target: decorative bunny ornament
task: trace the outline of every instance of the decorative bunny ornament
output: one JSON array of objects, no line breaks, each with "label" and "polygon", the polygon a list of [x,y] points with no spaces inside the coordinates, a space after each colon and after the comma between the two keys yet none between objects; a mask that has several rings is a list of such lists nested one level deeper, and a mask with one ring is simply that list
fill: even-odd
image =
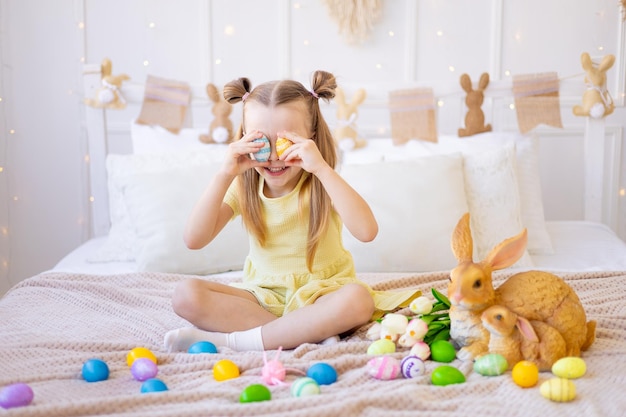
[{"label": "decorative bunny ornament", "polygon": [[470,227],[470,217],[467,212],[459,221],[453,233],[451,245],[458,264],[451,272],[448,288],[448,297],[450,301],[451,337],[453,343],[460,348],[457,357],[463,360],[469,360],[488,352],[490,333],[482,324],[482,313],[493,305],[503,305],[519,316],[532,320],[542,321],[556,329],[565,339],[567,356],[580,356],[580,351],[588,348],[595,339],[595,321],[587,322],[585,312],[577,295],[565,281],[553,274],[541,271],[528,271],[515,274],[494,290],[491,271],[503,269],[514,264],[523,254],[527,243],[527,233],[526,229],[516,236],[506,239],[494,247],[484,260],[477,263],[473,261],[473,243]]},{"label": "decorative bunny ornament", "polygon": [[225,100],[219,93],[217,88],[214,84],[210,83],[206,86],[207,95],[213,103],[212,109],[213,119],[210,124],[209,129],[209,134],[204,134],[200,135],[199,140],[204,143],[229,143],[233,137],[233,125],[229,117],[232,111],[232,105]]},{"label": "decorative bunny ornament", "polygon": [[484,91],[487,87],[489,83],[489,73],[483,73],[480,78],[479,82],[478,89],[473,89],[471,80],[468,74],[463,74],[460,79],[460,83],[466,94],[465,102],[468,109],[465,119],[465,128],[458,128],[458,136],[463,137],[470,136],[481,133],[487,132],[493,130],[490,124],[484,125],[485,119],[484,114],[481,108],[484,100]]},{"label": "decorative bunny ornament", "polygon": [[485,310],[482,314],[482,324],[490,333],[488,348],[490,353],[498,353],[505,357],[510,367],[522,360],[530,361],[536,364],[540,371],[549,371],[557,360],[566,356],[566,343],[562,335],[553,327],[541,321],[534,320],[530,321],[523,317],[519,316],[506,307],[495,305]]},{"label": "decorative bunny ornament", "polygon": [[366,90],[360,89],[355,92],[350,103],[346,103],[344,90],[338,87],[335,92],[335,101],[337,105],[337,122],[338,126],[334,132],[334,137],[340,149],[344,151],[348,151],[365,146],[367,142],[364,138],[359,137],[356,126],[356,120],[358,116],[357,108],[366,99]]},{"label": "decorative bunny ornament", "polygon": [[582,97],[582,105],[577,105],[573,107],[573,114],[577,116],[588,116],[596,119],[605,117],[614,111],[614,103],[606,87],[606,72],[613,66],[615,59],[614,55],[605,55],[599,65],[595,67],[589,54],[585,52],[581,56],[582,67],[586,72],[585,80],[587,88]]},{"label": "decorative bunny ornament", "polygon": [[129,80],[130,78],[127,74],[112,75],[112,61],[108,58],[104,58],[101,64],[101,81],[102,87],[97,90],[94,98],[84,100],[85,104],[97,108],[102,108],[120,110],[126,108],[126,102],[120,91],[123,81]]}]

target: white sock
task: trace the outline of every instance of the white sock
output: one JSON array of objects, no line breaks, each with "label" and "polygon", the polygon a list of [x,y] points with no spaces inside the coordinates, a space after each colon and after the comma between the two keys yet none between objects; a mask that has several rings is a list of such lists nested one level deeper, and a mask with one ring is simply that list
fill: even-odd
[{"label": "white sock", "polygon": [[340,342],[340,337],[337,335],[333,336],[332,336],[324,340],[319,343],[321,345],[332,345],[336,344]]},{"label": "white sock", "polygon": [[187,351],[190,346],[195,343],[201,341],[208,341],[212,343],[217,347],[228,347],[237,351],[246,351],[250,350],[263,351],[264,348],[261,331],[261,325],[259,327],[244,331],[229,333],[211,332],[189,327],[181,328],[167,332],[164,339],[165,348],[170,352],[181,351]]}]

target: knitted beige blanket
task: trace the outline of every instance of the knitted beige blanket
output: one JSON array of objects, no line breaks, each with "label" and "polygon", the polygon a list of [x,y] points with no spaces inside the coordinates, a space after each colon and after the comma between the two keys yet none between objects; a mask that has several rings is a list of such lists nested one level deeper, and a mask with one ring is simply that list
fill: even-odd
[{"label": "knitted beige blanket", "polygon": [[[381,382],[368,376],[365,366],[370,357],[365,353],[370,343],[365,337],[367,325],[336,345],[303,345],[292,351],[281,352],[280,360],[286,367],[305,371],[314,363],[325,362],[335,367],[339,375],[337,383],[322,386],[321,395],[296,398],[291,396],[289,386],[271,386],[271,401],[242,404],[238,401],[241,391],[250,384],[260,383],[264,356],[259,352],[239,353],[225,349],[216,354],[165,353],[161,342],[165,331],[189,324],[172,313],[170,299],[174,286],[184,277],[180,275],[145,273],[102,276],[53,273],[40,274],[17,285],[0,300],[0,388],[15,382],[25,382],[32,387],[36,397],[30,405],[5,412],[0,408],[0,415],[31,416],[310,416],[503,416],[626,416],[626,272],[562,274],[579,295],[590,319],[597,320],[597,340],[583,356],[587,364],[587,374],[576,381],[577,397],[570,403],[551,402],[540,395],[538,386],[524,390],[513,383],[510,372],[496,377],[485,377],[473,372],[471,363],[456,360],[452,363],[467,376],[466,383],[441,387],[430,384],[430,372],[440,364],[427,360],[425,376]],[[167,384],[169,391],[140,394],[141,383],[133,379],[126,362],[127,352],[137,346],[148,347],[158,356],[160,378]],[[423,274],[367,274],[360,277],[378,290],[416,288],[428,293],[432,287],[446,292],[447,273]],[[91,358],[100,358],[108,363],[111,373],[107,381],[88,383],[81,378],[82,363]],[[240,378],[218,382],[211,375],[216,360],[231,359],[241,370]],[[293,372],[288,372],[287,383],[299,377]],[[541,373],[539,383],[551,377],[551,373]],[[399,350],[395,355],[400,360],[407,352]],[[502,273],[495,278],[502,279],[506,274]]]}]

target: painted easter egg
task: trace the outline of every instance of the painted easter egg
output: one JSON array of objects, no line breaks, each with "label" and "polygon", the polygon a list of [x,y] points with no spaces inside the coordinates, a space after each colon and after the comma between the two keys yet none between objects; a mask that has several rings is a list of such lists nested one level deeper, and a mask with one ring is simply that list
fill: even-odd
[{"label": "painted easter egg", "polygon": [[514,382],[519,386],[525,388],[531,387],[536,385],[538,381],[539,375],[538,367],[532,362],[528,361],[520,361],[513,366],[512,373],[512,377]]},{"label": "painted easter egg", "polygon": [[103,361],[99,359],[90,359],[85,361],[82,368],[82,377],[88,382],[95,382],[102,381],[108,379],[109,375],[109,368],[107,364]]},{"label": "painted easter egg", "polygon": [[320,394],[321,390],[319,385],[313,378],[307,377],[302,377],[297,379],[293,382],[291,386],[291,390],[292,396],[296,397],[300,397]]},{"label": "painted easter egg", "polygon": [[265,385],[259,384],[253,384],[246,387],[242,392],[239,399],[240,403],[245,403],[265,401],[271,400],[271,393],[269,389]]},{"label": "painted easter egg", "polygon": [[218,353],[217,347],[212,343],[208,341],[200,341],[191,345],[188,350],[188,353],[195,354],[205,353],[209,353],[213,354]]},{"label": "painted easter egg", "polygon": [[157,359],[153,352],[148,349],[144,347],[137,347],[129,351],[127,355],[127,364],[130,368],[134,361],[139,358],[148,358],[156,364],[157,363]]},{"label": "painted easter egg", "polygon": [[456,352],[453,345],[449,341],[445,340],[436,340],[430,345],[431,353],[431,357],[433,361],[448,363],[453,361],[456,356]]},{"label": "painted easter egg", "polygon": [[568,402],[573,400],[576,395],[576,388],[574,384],[571,380],[564,378],[551,378],[540,385],[540,392],[543,397],[556,402]]},{"label": "painted easter egg", "polygon": [[267,137],[263,136],[264,137],[258,138],[253,140],[253,142],[259,142],[263,143],[263,147],[256,152],[251,155],[256,160],[261,162],[265,162],[269,160],[271,152],[270,143]]},{"label": "painted easter egg", "polygon": [[161,380],[156,378],[152,378],[145,381],[142,383],[140,391],[142,393],[146,393],[157,392],[168,391],[167,385]]},{"label": "painted easter egg", "polygon": [[29,405],[34,400],[34,393],[30,386],[24,383],[14,383],[3,388],[0,392],[0,407],[6,409],[25,406]]},{"label": "painted easter egg", "polygon": [[367,366],[367,373],[374,378],[381,380],[392,380],[397,378],[400,373],[400,362],[393,357],[389,356],[378,356],[368,361]]},{"label": "painted easter egg", "polygon": [[316,381],[320,385],[329,385],[337,381],[337,371],[330,365],[326,363],[316,363],[310,367],[307,371],[307,376],[311,378]]},{"label": "painted easter egg", "polygon": [[443,365],[434,369],[431,375],[431,381],[433,385],[444,386],[454,384],[464,383],[466,380],[465,375],[461,371],[456,368],[452,366],[447,365]]},{"label": "painted easter egg", "polygon": [[395,343],[388,339],[379,339],[370,344],[367,351],[367,354],[374,355],[380,355],[393,353],[396,351],[396,347]]},{"label": "painted easter egg", "polygon": [[556,361],[553,365],[551,369],[553,374],[558,377],[562,378],[575,379],[583,376],[586,372],[586,364],[584,360],[578,357],[565,357]]},{"label": "painted easter egg", "polygon": [[410,355],[403,358],[400,364],[401,371],[402,375],[406,378],[413,378],[420,375],[424,374],[425,370],[425,364],[418,356]]},{"label": "painted easter egg", "polygon": [[491,353],[482,356],[476,359],[473,366],[474,371],[484,376],[495,376],[503,374],[508,368],[508,363],[505,357],[499,354],[495,353]]},{"label": "painted easter egg", "polygon": [[147,358],[137,358],[131,367],[131,373],[137,381],[145,381],[152,378],[156,377],[158,370],[157,366],[151,359]]},{"label": "painted easter egg", "polygon": [[431,355],[431,351],[430,346],[426,343],[422,341],[418,341],[417,343],[412,346],[410,351],[410,355],[416,356],[422,360],[424,361],[428,359]]},{"label": "painted easter egg", "polygon": [[240,373],[239,369],[235,363],[227,359],[223,359],[216,362],[213,368],[214,379],[218,381],[223,381],[239,377]]},{"label": "painted easter egg", "polygon": [[287,139],[282,137],[278,137],[276,141],[276,152],[279,157],[283,154],[286,149],[293,145],[293,144],[294,143]]}]

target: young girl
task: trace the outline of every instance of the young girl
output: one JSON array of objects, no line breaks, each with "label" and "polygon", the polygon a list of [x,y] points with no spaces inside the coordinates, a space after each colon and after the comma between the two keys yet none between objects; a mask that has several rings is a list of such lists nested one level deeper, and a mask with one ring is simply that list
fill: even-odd
[{"label": "young girl", "polygon": [[[248,79],[240,78],[224,86],[224,97],[231,103],[243,102],[243,119],[234,143],[230,144],[223,164],[194,208],[187,225],[184,238],[188,248],[199,249],[209,244],[229,221],[240,214],[250,237],[250,252],[245,262],[243,282],[226,285],[197,278],[187,279],[177,286],[173,298],[173,310],[198,328],[186,327],[168,332],[165,337],[166,348],[171,351],[186,350],[193,343],[204,340],[236,350],[292,349],[301,344],[338,340],[336,336],[369,322],[376,309],[391,310],[412,298],[414,291],[380,293],[373,291],[365,284],[357,280],[351,254],[342,247],[342,224],[358,239],[365,242],[373,240],[379,229],[369,205],[334,170],[337,159],[334,141],[320,110],[318,99],[330,100],[335,96],[336,82],[332,74],[318,70],[313,75],[312,90],[307,90],[301,83],[289,80],[269,82],[252,89]],[[272,145],[268,162],[261,162],[250,157],[264,145],[254,140],[266,136]],[[276,141],[279,136],[294,143],[280,156],[276,155]]]}]

